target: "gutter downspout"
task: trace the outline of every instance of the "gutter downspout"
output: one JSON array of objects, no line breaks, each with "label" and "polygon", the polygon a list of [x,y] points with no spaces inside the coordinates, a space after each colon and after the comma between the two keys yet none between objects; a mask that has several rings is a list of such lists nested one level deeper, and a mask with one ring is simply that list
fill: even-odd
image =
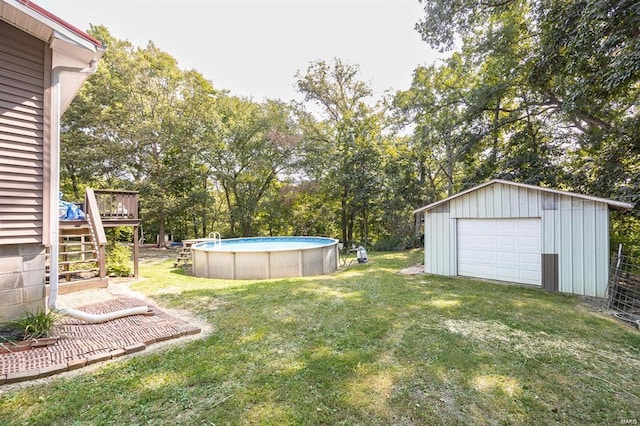
[{"label": "gutter downspout", "polygon": [[76,310],[56,307],[58,293],[59,245],[59,221],[57,204],[60,188],[60,153],[61,97],[61,88],[60,74],[64,72],[92,74],[97,70],[97,61],[92,60],[87,68],[79,68],[63,66],[58,66],[52,69],[53,86],[52,119],[53,131],[51,137],[51,174],[50,197],[51,203],[49,217],[51,233],[50,250],[50,275],[49,279],[50,289],[48,303],[48,308],[55,313],[68,316],[91,323],[100,323],[127,316],[149,314],[153,310],[148,306],[143,306],[102,314],[92,314]]}]

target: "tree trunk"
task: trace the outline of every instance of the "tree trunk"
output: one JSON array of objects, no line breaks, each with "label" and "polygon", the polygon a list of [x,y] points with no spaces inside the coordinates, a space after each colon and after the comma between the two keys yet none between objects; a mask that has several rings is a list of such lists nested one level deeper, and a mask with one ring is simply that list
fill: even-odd
[{"label": "tree trunk", "polygon": [[241,222],[242,236],[244,237],[248,237],[252,236],[252,228],[251,221],[246,218]]},{"label": "tree trunk", "polygon": [[341,220],[342,240],[345,248],[352,242],[349,240],[349,236],[347,232],[347,193],[348,193],[346,188],[344,188],[342,197],[341,202]]},{"label": "tree trunk", "polygon": [[415,220],[414,222],[415,232],[414,230],[416,239],[417,238],[421,238],[422,234],[422,229],[421,229],[423,213],[418,213],[414,215]]},{"label": "tree trunk", "polygon": [[69,174],[71,179],[74,198],[76,200],[80,200],[81,197],[78,185],[78,181],[75,175],[75,174],[70,172]]},{"label": "tree trunk", "polygon": [[[202,211],[203,213],[201,217],[201,224],[202,228],[203,236],[204,237],[208,236],[208,231],[207,233],[208,227],[207,227],[209,220],[209,207],[206,202],[206,196],[205,198],[205,202],[202,206]],[[206,175],[205,174],[203,181],[203,188],[207,193],[208,191],[208,180]]]},{"label": "tree trunk", "polygon": [[493,119],[493,144],[491,152],[491,162],[494,169],[496,164],[499,146],[499,119],[501,100],[499,97],[497,101]]},{"label": "tree trunk", "polygon": [[195,238],[198,238],[199,234],[198,225],[198,219],[195,214],[193,214],[191,215],[192,219],[192,227],[193,233]]},{"label": "tree trunk", "polygon": [[446,169],[447,179],[447,195],[449,196],[453,195],[453,184],[454,184],[453,180],[454,162],[453,141],[450,140],[446,147],[446,163],[447,171]]},{"label": "tree trunk", "polygon": [[354,238],[353,235],[354,229],[355,215],[353,212],[349,212],[348,216],[347,231],[348,240],[351,242],[354,242]]},{"label": "tree trunk", "polygon": [[363,238],[364,246],[368,248],[368,210],[365,205],[363,212]]},{"label": "tree trunk", "polygon": [[159,248],[166,247],[165,242],[165,220],[164,211],[161,211],[159,215],[159,223],[158,238],[157,247]]}]

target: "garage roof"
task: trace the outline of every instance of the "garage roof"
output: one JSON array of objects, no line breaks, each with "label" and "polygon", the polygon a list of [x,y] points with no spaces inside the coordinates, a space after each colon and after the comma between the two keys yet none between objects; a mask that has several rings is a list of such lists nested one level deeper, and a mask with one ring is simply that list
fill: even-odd
[{"label": "garage roof", "polygon": [[514,186],[551,193],[562,195],[566,195],[587,200],[605,203],[611,208],[626,210],[633,209],[634,205],[632,204],[613,200],[560,190],[521,183],[497,179],[495,179],[476,186],[464,191],[458,193],[444,199],[417,209],[413,211],[414,214],[430,210],[441,204],[469,193],[497,183]]}]

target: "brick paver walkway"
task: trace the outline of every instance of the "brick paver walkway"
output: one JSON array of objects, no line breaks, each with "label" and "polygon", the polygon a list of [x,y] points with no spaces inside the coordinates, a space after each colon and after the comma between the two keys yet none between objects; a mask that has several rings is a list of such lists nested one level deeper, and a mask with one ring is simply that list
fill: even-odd
[{"label": "brick paver walkway", "polygon": [[[147,346],[157,342],[199,333],[201,329],[185,321],[174,317],[153,306],[154,316],[139,315],[122,318],[99,324],[89,324],[66,316],[56,324],[56,334],[61,337],[55,345],[16,352],[0,354],[0,385],[45,377],[72,370],[127,354],[144,350]],[[119,294],[107,289],[96,289],[59,296],[58,306],[76,309],[90,313],[100,314],[122,309],[148,305],[144,301],[126,294]]]}]

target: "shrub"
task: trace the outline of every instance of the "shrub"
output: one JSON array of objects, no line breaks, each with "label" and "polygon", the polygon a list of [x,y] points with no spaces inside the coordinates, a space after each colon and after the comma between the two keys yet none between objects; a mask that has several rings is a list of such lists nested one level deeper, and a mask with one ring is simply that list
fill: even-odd
[{"label": "shrub", "polygon": [[130,260],[132,252],[131,248],[116,242],[109,247],[106,258],[106,263],[107,273],[111,276],[127,277],[132,274]]},{"label": "shrub", "polygon": [[412,246],[411,242],[410,242],[406,236],[400,235],[390,236],[386,238],[381,239],[373,245],[372,249],[375,251],[400,251]]},{"label": "shrub", "polygon": [[133,228],[129,227],[117,227],[106,230],[108,240],[111,245],[117,242],[127,242],[132,241],[133,237]]}]

